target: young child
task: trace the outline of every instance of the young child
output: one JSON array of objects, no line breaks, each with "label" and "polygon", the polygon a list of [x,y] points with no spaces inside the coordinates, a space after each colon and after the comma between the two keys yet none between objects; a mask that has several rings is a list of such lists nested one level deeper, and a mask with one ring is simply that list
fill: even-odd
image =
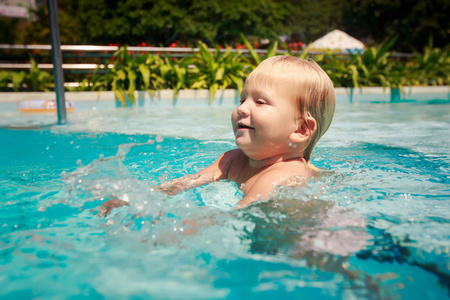
[{"label": "young child", "polygon": [[[211,165],[196,174],[185,176],[160,185],[161,190],[170,195],[175,195],[182,191],[219,180],[234,180],[242,190],[245,196],[237,203],[236,208],[242,208],[257,200],[267,199],[277,186],[303,183],[313,176],[316,170],[310,163],[311,153],[315,145],[329,127],[333,117],[335,106],[335,97],[333,84],[327,74],[315,62],[288,56],[276,56],[264,60],[247,78],[242,92],[239,106],[232,113],[231,118],[237,149],[224,153]],[[117,198],[104,203],[99,216],[108,215],[113,208],[129,204]]]},{"label": "young child", "polygon": [[240,104],[232,113],[231,118],[237,149],[222,154],[213,164],[194,175],[188,175],[161,185],[162,190],[172,196],[182,191],[208,183],[226,179],[234,180],[242,189],[244,196],[237,204],[236,208],[242,208],[257,200],[267,199],[277,186],[307,181],[318,170],[310,164],[311,153],[315,145],[329,127],[333,117],[335,106],[335,97],[333,84],[327,74],[315,62],[288,56],[275,56],[265,60],[247,77],[241,96]]}]

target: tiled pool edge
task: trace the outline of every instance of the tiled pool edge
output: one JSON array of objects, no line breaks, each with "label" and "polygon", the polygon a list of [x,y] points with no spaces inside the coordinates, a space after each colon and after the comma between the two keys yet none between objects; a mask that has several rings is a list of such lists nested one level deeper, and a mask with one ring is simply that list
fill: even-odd
[{"label": "tiled pool edge", "polygon": [[[350,88],[335,88],[336,97],[337,101],[347,101],[360,102],[371,101],[375,99],[382,102],[389,102],[391,98],[391,92],[389,88],[377,87],[364,87],[362,88],[353,88],[353,94]],[[409,99],[413,95],[419,98],[414,100],[422,100],[421,95],[427,95],[427,99],[431,93],[437,99],[445,99],[450,100],[450,86],[436,86],[432,87],[418,86],[419,87],[404,87],[401,95],[401,99]],[[56,98],[55,92],[0,92],[0,103],[15,102],[26,100],[51,100]],[[111,91],[104,91],[100,92],[66,92],[65,95],[66,100],[75,101],[115,101],[114,93]],[[209,94],[209,90],[181,90],[176,101],[189,101],[192,105],[192,102],[208,104]],[[157,92],[154,96],[149,93],[136,92],[136,99],[143,99],[147,102],[156,103],[173,103],[173,90],[162,90]],[[218,91],[214,97],[213,104],[217,105],[236,104],[238,97],[237,90],[231,89],[227,89],[222,91]]]}]

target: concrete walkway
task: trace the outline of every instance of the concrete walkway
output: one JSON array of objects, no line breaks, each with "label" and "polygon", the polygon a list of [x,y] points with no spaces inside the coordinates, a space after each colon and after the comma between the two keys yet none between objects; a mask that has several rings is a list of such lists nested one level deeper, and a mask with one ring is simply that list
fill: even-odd
[{"label": "concrete walkway", "polygon": [[[422,86],[416,87],[404,87],[402,96],[402,99],[412,99],[417,96],[422,99],[424,95],[433,97],[435,99],[450,99],[450,86],[436,86],[434,87]],[[56,99],[55,92],[0,92],[0,103],[11,102],[19,102],[25,100],[51,100]],[[65,95],[66,100],[75,101],[115,101],[114,93],[111,91],[104,91],[100,92],[66,92]],[[389,101],[391,92],[389,88],[375,87],[367,87],[363,88],[357,88],[353,89],[352,101],[357,101],[366,97]],[[209,90],[180,90],[177,101],[201,99],[209,99]],[[136,91],[136,99],[142,98],[160,101],[173,101],[173,90],[160,90],[153,97],[148,93],[144,93],[140,94]],[[231,100],[231,102],[238,98],[237,90],[229,89],[222,91],[217,91],[214,102],[219,101],[221,102],[228,98],[227,103]],[[351,89],[347,88],[335,88],[337,101],[350,101]]]}]

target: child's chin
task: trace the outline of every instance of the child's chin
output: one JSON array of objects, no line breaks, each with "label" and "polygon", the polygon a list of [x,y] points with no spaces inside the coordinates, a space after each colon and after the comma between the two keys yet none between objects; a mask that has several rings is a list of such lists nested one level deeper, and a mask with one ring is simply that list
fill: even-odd
[{"label": "child's chin", "polygon": [[235,137],[235,139],[236,143],[249,144],[250,144],[250,140],[248,136],[245,136],[241,134],[237,134]]},{"label": "child's chin", "polygon": [[249,141],[245,141],[242,139],[236,138],[235,141],[236,146],[240,149],[244,151],[250,148],[251,147],[251,143]]}]

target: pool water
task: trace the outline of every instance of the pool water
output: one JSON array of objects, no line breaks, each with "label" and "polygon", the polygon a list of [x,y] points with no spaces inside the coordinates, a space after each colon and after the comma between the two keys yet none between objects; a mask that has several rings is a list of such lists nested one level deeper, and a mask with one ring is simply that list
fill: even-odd
[{"label": "pool water", "polygon": [[[69,125],[53,126],[54,116],[26,115],[7,109],[0,111],[1,126],[14,126],[22,129],[0,129],[0,287],[1,299],[214,299],[381,299],[392,298],[415,299],[444,299],[448,297],[450,282],[450,125],[448,101],[433,100],[402,103],[358,103],[338,102],[334,123],[313,151],[313,164],[327,170],[303,188],[280,187],[270,201],[258,203],[242,210],[231,209],[243,194],[233,182],[217,182],[170,197],[158,192],[154,186],[173,178],[198,171],[212,163],[220,154],[235,147],[230,124],[232,106],[188,107],[149,107],[137,110],[109,108],[97,102],[85,103],[69,116]],[[106,219],[96,216],[100,204],[114,197],[128,200],[130,205],[116,209]]]}]

